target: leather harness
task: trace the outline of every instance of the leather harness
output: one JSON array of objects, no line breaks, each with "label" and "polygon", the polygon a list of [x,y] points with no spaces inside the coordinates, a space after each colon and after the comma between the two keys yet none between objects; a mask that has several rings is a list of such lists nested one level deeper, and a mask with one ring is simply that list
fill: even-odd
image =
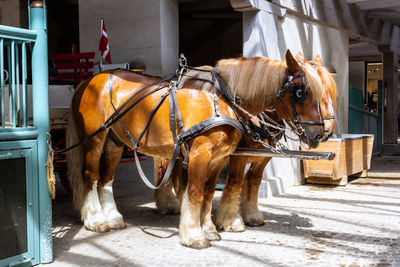
[{"label": "leather harness", "polygon": [[[152,189],[157,189],[164,185],[168,180],[176,160],[179,155],[183,160],[183,166],[187,168],[189,149],[188,141],[193,138],[215,127],[223,125],[228,125],[233,127],[254,140],[261,138],[270,138],[270,135],[265,133],[265,129],[256,126],[245,119],[235,107],[234,102],[226,91],[223,83],[217,69],[213,68],[211,71],[199,69],[187,66],[186,59],[184,63],[180,62],[181,68],[177,74],[170,77],[153,83],[142,88],[134,94],[117,109],[112,101],[113,89],[113,74],[115,70],[110,71],[108,82],[110,99],[114,112],[95,132],[84,138],[78,143],[60,152],[63,153],[76,147],[86,142],[91,138],[110,127],[115,122],[119,121],[126,135],[132,144],[136,165],[140,176],[144,183]],[[140,165],[137,153],[140,141],[144,135],[153,117],[161,105],[169,95],[169,121],[174,143],[173,153],[166,171],[159,185],[155,187],[145,175]],[[186,69],[211,72],[213,89],[214,107],[216,113],[216,117],[209,118],[198,123],[188,129],[184,128],[181,115],[176,97],[176,92],[179,88],[181,77]],[[133,139],[121,118],[136,105],[147,96],[160,90],[167,86],[161,84],[165,82],[169,82],[169,90],[161,96],[157,104],[150,113],[149,117],[144,128],[136,141]],[[299,120],[295,105],[295,101],[306,101],[297,90],[302,90],[306,98],[304,73],[293,76],[288,75],[278,93],[275,108],[282,99],[288,89],[290,90],[291,106],[294,117],[294,123],[299,128],[301,124],[324,125],[320,122]],[[224,99],[230,106],[237,117],[237,119],[225,116],[221,116],[218,103],[217,88],[216,83],[218,83],[218,91]],[[129,102],[145,90],[156,85],[160,85],[145,94],[128,106]],[[292,80],[303,77],[303,87],[294,85]],[[117,144],[121,144],[113,132],[110,137],[113,142]],[[182,155],[181,144],[185,147],[185,155]],[[178,77],[178,81],[171,81],[174,77]],[[285,105],[284,110],[288,116]],[[179,131],[176,130],[178,125]]]}]

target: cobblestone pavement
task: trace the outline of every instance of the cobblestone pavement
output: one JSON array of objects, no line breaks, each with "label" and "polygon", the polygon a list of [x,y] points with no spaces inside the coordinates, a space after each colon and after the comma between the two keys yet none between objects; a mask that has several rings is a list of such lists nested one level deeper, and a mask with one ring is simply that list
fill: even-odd
[{"label": "cobblestone pavement", "polygon": [[[127,229],[102,234],[90,232],[83,228],[77,212],[73,211],[70,197],[58,186],[57,197],[53,204],[53,230],[54,262],[42,266],[275,266],[400,266],[400,179],[357,179],[345,187],[314,186],[310,185],[290,187],[285,193],[266,199],[260,199],[259,206],[265,218],[265,225],[261,227],[248,227],[244,233],[221,233],[222,241],[212,242],[212,247],[204,250],[195,250],[181,246],[179,242],[178,229],[179,216],[162,215],[156,212],[152,200],[152,191],[146,188],[139,179],[133,164],[120,164],[114,188],[117,204],[127,223]],[[218,205],[221,192],[217,191],[214,203],[214,212]],[[144,162],[151,173],[151,162],[148,160]]]}]

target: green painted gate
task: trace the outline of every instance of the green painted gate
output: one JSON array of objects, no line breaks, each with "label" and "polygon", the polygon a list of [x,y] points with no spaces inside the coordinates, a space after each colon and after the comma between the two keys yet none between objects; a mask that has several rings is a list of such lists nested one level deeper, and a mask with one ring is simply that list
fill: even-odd
[{"label": "green painted gate", "polygon": [[378,93],[377,112],[370,112],[364,109],[364,99],[363,95],[362,90],[350,84],[349,87],[349,102],[348,125],[348,132],[352,134],[374,134],[373,154],[376,155],[382,153],[382,81],[378,81]]},{"label": "green painted gate", "polygon": [[[36,0],[30,7],[28,2],[29,22],[29,29],[24,29],[0,25],[0,85],[1,89],[0,126],[0,266],[32,265],[52,261],[52,223],[51,200],[48,187],[45,164],[47,160],[48,147],[46,141],[49,130],[48,91],[48,67],[46,17],[45,4]],[[28,85],[28,77],[32,77],[32,86]]]}]

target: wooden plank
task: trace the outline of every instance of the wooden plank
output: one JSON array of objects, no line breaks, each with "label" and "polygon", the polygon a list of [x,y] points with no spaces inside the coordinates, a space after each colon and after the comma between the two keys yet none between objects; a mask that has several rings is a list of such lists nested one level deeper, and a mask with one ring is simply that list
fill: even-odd
[{"label": "wooden plank", "polygon": [[332,179],[324,177],[310,177],[306,179],[307,184],[308,183],[319,184],[340,185],[346,185],[348,182],[348,177],[346,176],[342,177],[339,178],[341,179]]},{"label": "wooden plank", "polygon": [[329,170],[308,170],[307,173],[307,177],[305,178],[310,177],[327,177],[332,178],[333,176],[333,171]]}]

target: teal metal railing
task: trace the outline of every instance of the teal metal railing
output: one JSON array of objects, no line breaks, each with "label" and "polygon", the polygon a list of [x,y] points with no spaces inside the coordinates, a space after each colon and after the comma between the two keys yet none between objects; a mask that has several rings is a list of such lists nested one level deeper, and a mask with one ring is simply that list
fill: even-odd
[{"label": "teal metal railing", "polygon": [[5,128],[28,127],[29,118],[28,117],[27,82],[27,47],[35,43],[37,35],[35,31],[11,27],[0,25],[0,77],[1,99],[1,129]]}]

